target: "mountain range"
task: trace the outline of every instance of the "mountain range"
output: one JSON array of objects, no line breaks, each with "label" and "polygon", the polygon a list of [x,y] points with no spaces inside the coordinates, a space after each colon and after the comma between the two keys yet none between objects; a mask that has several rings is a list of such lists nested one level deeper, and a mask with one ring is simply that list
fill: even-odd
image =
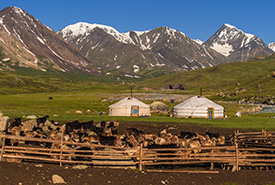
[{"label": "mountain range", "polygon": [[229,62],[244,61],[258,55],[270,55],[274,52],[275,44],[267,46],[261,39],[251,34],[245,33],[235,27],[225,23],[219,30],[204,43],[198,40],[194,40],[190,38],[185,34],[177,30],[166,27],[159,27],[152,30],[144,31],[132,31],[125,33],[120,33],[112,27],[103,25],[86,23],[80,22],[66,27],[56,33],[50,28],[44,25],[37,19],[18,7],[8,7],[0,11],[0,50],[4,55],[0,61],[0,70],[16,70],[16,67],[34,68],[42,71],[53,70],[67,72],[79,72],[94,75],[101,75],[107,78],[119,79],[122,78],[149,78],[161,75],[175,71],[187,71],[216,65]]},{"label": "mountain range", "polygon": [[97,65],[100,70],[105,71],[105,75],[111,75],[114,73],[126,74],[124,75],[135,77],[143,71],[157,68],[176,71],[191,70],[212,66],[225,62],[226,58],[219,53],[208,47],[198,44],[183,33],[167,27],[159,27],[149,31],[139,32],[131,31],[127,33],[120,33],[111,27],[102,25],[85,23],[76,23],[78,24],[71,25],[63,29],[57,33],[74,46],[91,61]]}]

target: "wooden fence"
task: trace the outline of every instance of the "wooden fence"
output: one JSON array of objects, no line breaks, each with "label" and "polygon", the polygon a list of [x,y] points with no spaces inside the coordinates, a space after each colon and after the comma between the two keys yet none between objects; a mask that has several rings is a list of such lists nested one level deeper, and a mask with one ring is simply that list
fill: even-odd
[{"label": "wooden fence", "polygon": [[235,132],[235,143],[238,147],[239,153],[243,155],[243,159],[239,159],[238,166],[257,167],[266,167],[266,168],[275,166],[275,132],[268,132],[264,130],[260,131],[262,132],[244,132],[246,133]]},{"label": "wooden fence", "polygon": [[[3,135],[3,140],[0,157],[0,162],[4,156],[4,158],[13,159],[21,159],[39,161],[59,163],[61,167],[63,163],[86,164],[103,167],[105,166],[112,167],[131,168],[136,168],[138,155],[139,150],[135,149],[126,149],[119,147],[115,147],[103,145],[99,145],[86,143],[72,142],[47,139],[32,138],[20,137],[22,136]],[[8,146],[4,144],[7,139],[12,140],[16,140],[17,142],[32,143],[29,145],[24,144],[24,146]],[[58,146],[54,148],[45,148],[44,146],[49,143],[53,144],[50,146]],[[77,148],[79,149],[72,149]]]},{"label": "wooden fence", "polygon": [[[201,165],[208,165],[212,170],[215,164],[220,164],[223,168],[224,166],[233,167],[237,170],[242,166],[254,167],[252,166],[270,167],[275,166],[275,148],[273,145],[275,138],[275,133],[263,131],[261,132],[255,132],[245,133],[235,132],[234,144],[230,146],[201,147],[199,148],[157,148],[151,149],[140,147],[135,149],[85,143],[62,141],[56,140],[35,138],[7,135],[2,135],[2,145],[0,157],[0,162],[3,157],[7,159],[23,159],[29,161],[40,161],[58,163],[61,165],[64,163],[81,164],[88,164],[93,166],[102,167],[129,168],[138,168],[141,170],[144,168],[148,169],[154,166],[166,166],[195,167]],[[6,140],[15,141],[20,144],[17,146],[4,145]],[[49,148],[45,147],[50,143],[53,147]],[[20,145],[21,141],[25,145]]]}]

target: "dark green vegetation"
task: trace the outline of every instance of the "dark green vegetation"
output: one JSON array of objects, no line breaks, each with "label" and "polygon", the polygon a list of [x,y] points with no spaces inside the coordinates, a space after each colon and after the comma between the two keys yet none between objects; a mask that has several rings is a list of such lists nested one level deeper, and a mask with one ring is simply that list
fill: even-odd
[{"label": "dark green vegetation", "polygon": [[275,69],[275,54],[268,57],[260,57],[254,58],[246,62],[242,62],[230,63],[220,65],[213,67],[192,71],[171,74],[152,79],[146,80],[138,84],[140,85],[153,88],[168,87],[169,84],[183,84],[187,92],[191,94],[198,94],[200,88],[203,88],[204,95],[211,95],[212,99],[227,100],[238,100],[244,98],[256,97],[275,96],[275,79],[274,75]]}]

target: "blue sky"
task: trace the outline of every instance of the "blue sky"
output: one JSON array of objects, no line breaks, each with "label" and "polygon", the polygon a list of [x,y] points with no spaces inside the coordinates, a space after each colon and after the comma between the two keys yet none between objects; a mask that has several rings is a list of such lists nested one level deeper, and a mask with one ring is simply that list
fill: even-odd
[{"label": "blue sky", "polygon": [[96,23],[111,26],[120,32],[127,32],[131,30],[142,31],[152,29],[161,26],[167,26],[183,32],[193,39],[197,38],[203,41],[205,41],[221,27],[225,23],[233,25],[247,33],[251,33],[261,38],[266,43],[275,42],[275,13],[274,9],[275,5],[275,0],[232,0],[228,1],[222,0],[0,0],[0,9],[10,6],[16,6],[23,9],[38,19],[44,24],[57,31],[68,25],[80,22]]}]

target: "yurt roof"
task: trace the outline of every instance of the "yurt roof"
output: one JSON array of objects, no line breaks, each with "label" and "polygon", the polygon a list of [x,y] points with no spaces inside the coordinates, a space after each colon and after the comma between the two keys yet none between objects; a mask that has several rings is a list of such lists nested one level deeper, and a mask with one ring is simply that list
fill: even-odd
[{"label": "yurt roof", "polygon": [[222,106],[217,104],[210,100],[204,97],[200,96],[195,96],[193,97],[192,97],[175,106],[174,108],[179,108],[184,107],[185,109],[187,108],[194,109],[192,108],[206,107],[223,108]]},{"label": "yurt roof", "polygon": [[123,99],[109,106],[110,107],[121,107],[136,106],[144,107],[148,107],[150,106],[142,102],[135,98],[127,97],[128,98],[123,98]]}]

